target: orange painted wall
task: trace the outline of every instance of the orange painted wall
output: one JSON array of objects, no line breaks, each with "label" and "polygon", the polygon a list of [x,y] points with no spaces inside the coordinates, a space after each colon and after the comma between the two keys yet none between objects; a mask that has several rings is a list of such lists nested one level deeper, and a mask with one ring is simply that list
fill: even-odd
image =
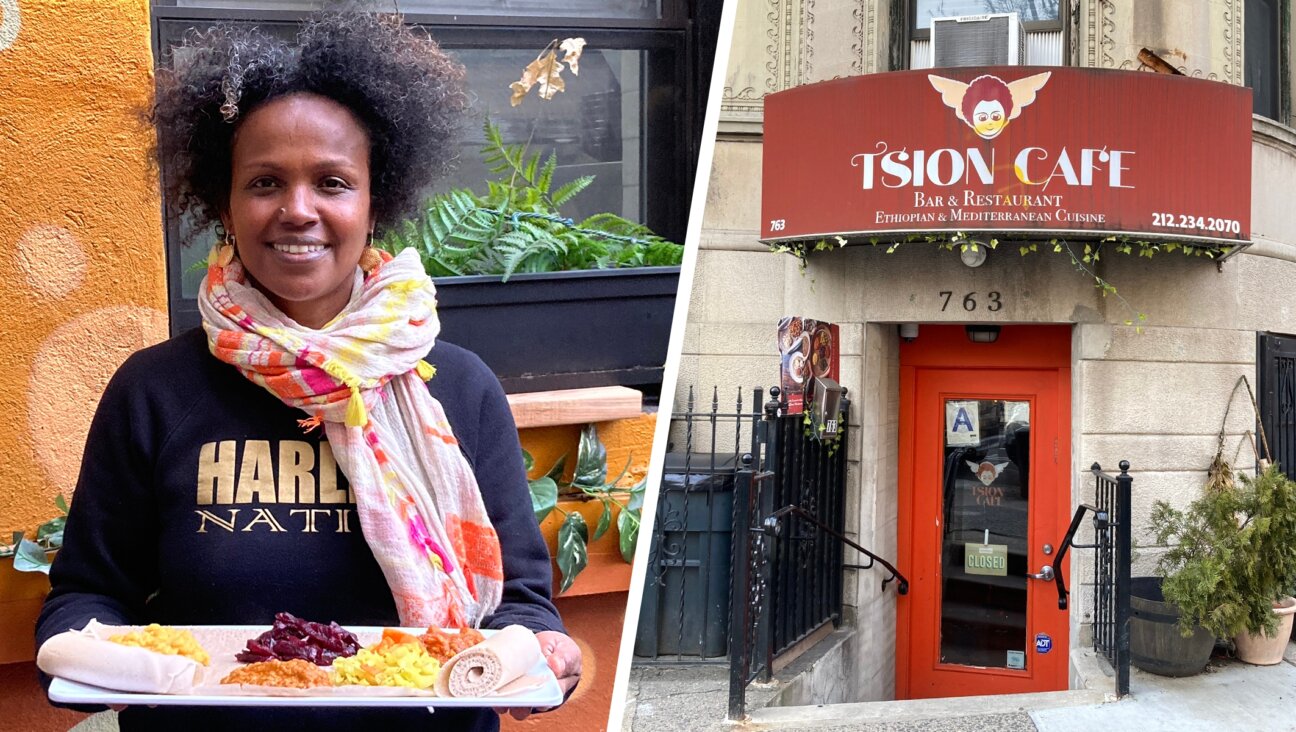
[{"label": "orange painted wall", "polygon": [[[165,257],[156,177],[148,158],[153,133],[138,117],[150,101],[152,71],[147,0],[0,0],[0,295],[0,416],[0,534],[31,529],[54,515],[53,496],[71,496],[89,423],[107,380],[130,353],[167,337]],[[587,677],[578,695],[581,707],[539,717],[525,726],[592,730],[604,727],[626,597],[624,591],[559,599],[570,629],[588,655]],[[0,709],[24,708],[24,728],[65,729],[81,716],[47,707],[27,663],[0,667]],[[654,415],[599,424],[613,475],[632,457],[632,468],[622,485],[632,485],[644,476],[651,447]],[[580,425],[523,431],[524,444],[546,468],[566,451],[574,461]]]},{"label": "orange painted wall", "polygon": [[165,264],[157,183],[148,161],[151,131],[137,116],[151,99],[152,69],[147,0],[0,0],[0,292],[0,416],[0,535],[31,528],[55,515],[54,494],[71,496],[90,419],[107,380],[129,353],[167,337]]},{"label": "orange painted wall", "polygon": [[[566,705],[554,712],[538,715],[520,723],[507,717],[501,721],[504,732],[540,732],[548,730],[567,732],[602,732],[606,725],[617,664],[631,567],[622,560],[614,531],[589,545],[589,566],[578,576],[569,591],[555,600],[569,633],[583,650],[583,681]],[[630,460],[630,467],[620,484],[624,487],[632,486],[646,475],[657,415],[648,412],[635,418],[596,423],[598,433],[608,452],[609,480]],[[541,477],[563,454],[569,455],[566,479],[570,479],[583,424],[520,430],[521,441],[537,462],[529,477]],[[552,554],[561,517],[554,511],[542,525]],[[595,502],[582,510],[592,527],[600,510]]]},{"label": "orange painted wall", "polygon": [[[629,461],[630,466],[620,484],[626,487],[635,485],[646,476],[656,422],[656,413],[644,413],[635,418],[596,423],[597,433],[607,450],[609,479],[614,478]],[[531,479],[542,476],[563,456],[568,456],[564,478],[570,480],[575,463],[580,434],[585,425],[576,424],[519,430],[519,435],[524,449],[531,453],[535,461],[535,466],[530,474]]]}]

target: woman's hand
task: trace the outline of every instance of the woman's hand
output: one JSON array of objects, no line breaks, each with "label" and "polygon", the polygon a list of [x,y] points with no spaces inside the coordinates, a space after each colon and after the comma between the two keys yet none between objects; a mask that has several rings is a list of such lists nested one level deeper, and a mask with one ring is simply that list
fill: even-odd
[{"label": "woman's hand", "polygon": [[573,639],[562,633],[554,631],[543,631],[536,634],[549,667],[554,672],[565,699],[569,693],[579,682],[582,666],[582,656],[580,648]]},{"label": "woman's hand", "polygon": [[[542,652],[549,667],[557,678],[564,700],[580,680],[582,661],[581,650],[574,640],[562,633],[554,631],[542,631],[535,634],[540,643]],[[543,709],[512,708],[507,711],[517,720],[525,720],[532,711],[539,712],[551,711],[556,706]],[[504,710],[498,710],[502,714]]]}]

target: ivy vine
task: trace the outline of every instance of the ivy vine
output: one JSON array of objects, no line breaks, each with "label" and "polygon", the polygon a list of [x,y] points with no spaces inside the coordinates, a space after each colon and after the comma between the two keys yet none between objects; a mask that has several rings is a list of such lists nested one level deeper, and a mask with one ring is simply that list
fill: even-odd
[{"label": "ivy vine", "polygon": [[[1140,240],[1124,236],[1113,235],[1094,241],[1073,242],[1063,238],[1051,238],[1046,242],[1038,241],[1018,243],[1019,255],[1024,256],[1038,252],[1041,244],[1046,244],[1054,253],[1065,254],[1076,269],[1094,281],[1094,286],[1102,292],[1103,297],[1113,296],[1130,315],[1123,323],[1141,333],[1146,314],[1138,310],[1117,290],[1116,286],[1099,275],[1093,267],[1107,251],[1113,251],[1124,255],[1151,258],[1158,254],[1180,252],[1184,255],[1215,259],[1225,256],[1234,250],[1232,246],[1214,248],[1180,242]],[[981,245],[993,250],[998,248],[1000,241],[994,237],[983,243],[972,240],[962,232],[957,232],[952,236],[937,234],[912,234],[900,240],[867,239],[866,243],[873,247],[884,246],[886,254],[892,254],[903,244],[917,242],[934,244],[948,251],[976,252]],[[769,245],[771,252],[789,254],[797,258],[801,273],[805,276],[808,259],[812,253],[839,249],[851,242],[843,236],[834,236],[816,241],[781,242]]]},{"label": "ivy vine", "polygon": [[[816,426],[813,421],[811,412],[808,410],[803,413],[803,436],[808,439],[814,439],[822,444],[826,449],[828,457],[833,457],[840,447],[842,434],[844,430],[840,428],[832,434],[827,434],[825,425],[822,421]],[[844,410],[839,410],[837,417],[840,424],[844,424],[846,417]]]}]

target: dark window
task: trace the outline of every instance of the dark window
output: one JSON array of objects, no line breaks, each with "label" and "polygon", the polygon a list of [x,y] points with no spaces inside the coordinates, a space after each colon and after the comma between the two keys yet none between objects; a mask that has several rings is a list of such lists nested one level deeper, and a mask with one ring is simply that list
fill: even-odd
[{"label": "dark window", "polygon": [[[500,16],[511,18],[522,16],[538,16],[548,18],[585,18],[598,20],[615,19],[662,19],[663,6],[672,5],[669,0],[376,0],[370,4],[376,9],[406,13],[466,14],[480,16]],[[178,7],[244,11],[256,10],[308,11],[321,8],[327,3],[323,0],[155,0],[154,4]]]},{"label": "dark window", "polygon": [[[424,27],[466,66],[473,106],[460,147],[457,171],[429,192],[460,186],[482,191],[487,174],[478,153],[484,139],[482,123],[486,116],[500,126],[507,142],[530,142],[534,150],[555,150],[560,164],[555,185],[583,175],[596,175],[596,182],[563,210],[577,219],[606,210],[646,224],[661,235],[683,243],[705,102],[719,22],[719,4],[690,0],[464,0],[449,4],[427,0],[400,0],[399,7],[408,22]],[[170,65],[170,48],[179,44],[186,29],[220,20],[251,23],[291,38],[301,17],[320,4],[319,0],[154,0],[153,37],[159,65]],[[578,78],[568,80],[567,91],[546,102],[530,96],[518,108],[510,107],[508,86],[552,39],[579,35],[587,40]],[[214,236],[199,236],[194,246],[180,247],[182,222],[166,221],[172,334],[199,324],[195,299],[203,273],[200,265]]]},{"label": "dark window", "polygon": [[1284,66],[1281,56],[1282,40],[1282,9],[1285,0],[1245,0],[1245,60],[1244,77],[1245,85],[1253,89],[1253,113],[1280,121],[1282,113]]},{"label": "dark window", "polygon": [[1259,422],[1263,429],[1263,439],[1256,439],[1262,455],[1266,441],[1273,459],[1287,476],[1296,479],[1296,336],[1259,332],[1257,346],[1257,395],[1259,410]]}]

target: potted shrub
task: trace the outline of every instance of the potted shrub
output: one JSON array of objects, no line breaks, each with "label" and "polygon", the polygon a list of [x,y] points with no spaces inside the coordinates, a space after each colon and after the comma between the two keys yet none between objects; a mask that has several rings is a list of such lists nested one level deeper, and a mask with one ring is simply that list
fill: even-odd
[{"label": "potted shrub", "polygon": [[1176,510],[1160,500],[1154,506],[1152,517],[1158,543],[1171,545],[1160,564],[1165,598],[1181,608],[1180,627],[1186,636],[1196,624],[1221,638],[1234,638],[1241,661],[1266,665],[1281,662],[1296,608],[1296,600],[1287,595],[1296,580],[1296,484],[1271,465],[1255,478],[1243,476],[1238,486],[1209,489],[1185,511]]},{"label": "potted shrub", "polygon": [[634,386],[660,382],[672,318],[683,247],[658,237],[645,227],[610,213],[596,214],[578,222],[564,216],[559,209],[592,184],[594,176],[582,176],[558,187],[553,184],[558,161],[552,152],[546,159],[522,145],[506,145],[497,127],[487,120],[483,160],[497,179],[487,181],[484,193],[456,188],[429,198],[423,215],[393,228],[374,244],[393,253],[411,247],[420,253],[427,271],[436,283],[443,338],[473,350],[495,371],[509,392],[620,384]]},{"label": "potted shrub", "polygon": [[[595,565],[616,563],[624,568],[615,575],[624,575],[627,582],[638,538],[646,481],[642,481],[628,489],[618,486],[630,466],[629,461],[616,478],[608,482],[606,449],[598,438],[595,426],[591,423],[583,430],[571,482],[561,482],[567,460],[560,458],[543,476],[529,481],[534,512],[549,543],[558,569],[558,594],[565,593],[584,570]],[[625,586],[604,582],[591,591],[624,590]],[[528,474],[533,470],[534,462],[531,456],[523,451]]]},{"label": "potted shrub", "polygon": [[62,534],[67,512],[67,503],[60,494],[54,501],[61,514],[38,527],[34,540],[24,537],[23,532],[14,532],[10,546],[0,546],[0,664],[26,662],[34,659],[35,651],[34,638],[36,621],[45,597],[50,589],[48,574],[53,555],[62,544]]}]

